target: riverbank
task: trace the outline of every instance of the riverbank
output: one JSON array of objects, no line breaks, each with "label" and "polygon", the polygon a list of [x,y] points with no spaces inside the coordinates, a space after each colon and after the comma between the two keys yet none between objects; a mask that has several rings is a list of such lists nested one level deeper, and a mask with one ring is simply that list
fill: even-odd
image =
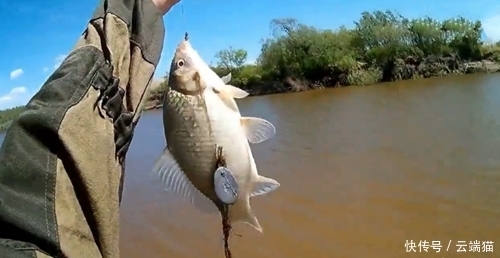
[{"label": "riverbank", "polygon": [[[331,87],[340,87],[354,85],[372,85],[376,83],[446,76],[458,74],[491,73],[500,71],[500,42],[483,42],[481,22],[457,17],[444,20],[433,19],[429,17],[409,19],[390,11],[363,12],[352,28],[342,27],[335,29],[320,29],[301,23],[293,18],[275,19],[271,21],[271,36],[262,41],[261,52],[255,62],[247,63],[247,52],[243,49],[228,48],[217,53],[218,62],[211,68],[221,77],[231,72],[232,76],[231,84],[247,91],[253,96],[289,92],[296,92]],[[150,96],[147,109],[161,106],[162,91],[166,86],[156,89]]]},{"label": "riverbank", "polygon": [[[409,80],[416,80],[437,77],[441,77],[465,74],[490,73],[500,73],[500,63],[487,60],[472,62],[460,62],[457,60],[449,58],[429,58],[420,62],[409,58],[406,60],[398,60],[394,69],[403,71],[398,81]],[[241,87],[249,92],[251,96],[256,96],[292,92],[298,92],[331,87],[364,86],[375,85],[379,83],[383,83],[383,81],[379,81],[371,83],[365,83],[357,85],[343,85],[339,83],[332,85],[323,85],[318,82],[309,82],[288,78],[283,81],[275,81],[255,83]],[[167,85],[166,81],[155,81],[153,89],[148,95],[147,101],[145,105],[145,110],[157,109],[162,107],[163,95]],[[368,67],[364,67],[360,63],[360,69],[356,72],[360,76],[374,71]],[[380,74],[375,77],[382,78],[382,72],[379,71]],[[362,82],[364,78],[359,78],[358,81]],[[218,74],[223,77],[226,74]]]},{"label": "riverbank", "polygon": [[[406,75],[399,80],[412,80],[437,77],[451,76],[461,74],[492,73],[500,72],[500,63],[487,60],[476,62],[458,62],[448,59],[437,59],[441,61],[432,63],[428,61],[418,63],[410,59],[397,69],[402,70],[407,70]],[[302,80],[287,78],[286,80],[280,81],[263,81],[247,85],[239,86],[250,92],[250,96],[256,96],[273,94],[291,92],[297,92],[332,87],[345,87],[351,85],[343,85],[339,83],[332,85],[322,85],[317,82],[306,82]],[[157,109],[162,107],[163,95],[167,85],[163,78],[153,81],[152,89],[149,93],[144,109],[149,110]],[[6,131],[10,125],[12,120],[22,112],[23,107],[15,107],[10,109],[0,110],[0,133]],[[363,67],[361,63],[357,74],[361,75],[369,73],[374,71]],[[381,82],[359,84],[364,86],[375,85]],[[227,74],[220,74],[222,77]],[[380,73],[377,77],[381,77]]]},{"label": "riverbank", "polygon": [[[489,73],[500,72],[500,42],[483,42],[481,22],[458,17],[443,20],[439,20],[428,17],[422,18],[407,18],[390,11],[361,12],[360,18],[349,28],[343,26],[333,29],[320,29],[301,23],[294,18],[273,19],[270,24],[272,36],[262,40],[261,51],[255,61],[249,63],[246,50],[229,47],[216,53],[217,62],[211,68],[221,77],[231,73],[232,77],[230,83],[249,92],[251,96],[304,91],[332,87],[339,87],[355,85],[372,85],[376,83],[438,77],[460,74]],[[156,81],[148,94],[145,110],[161,107],[163,96],[167,85],[165,81]],[[0,110],[0,130],[7,128],[11,120],[23,109],[16,108],[5,117]],[[195,49],[197,43],[193,42]]]}]

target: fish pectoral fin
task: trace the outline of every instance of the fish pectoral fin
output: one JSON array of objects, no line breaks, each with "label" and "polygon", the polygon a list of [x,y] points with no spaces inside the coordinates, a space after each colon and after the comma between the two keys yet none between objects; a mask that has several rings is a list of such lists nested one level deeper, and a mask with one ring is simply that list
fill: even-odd
[{"label": "fish pectoral fin", "polygon": [[249,93],[235,86],[229,84],[223,83],[225,84],[214,85],[213,88],[216,93],[223,95],[226,97],[241,99],[246,97],[250,94]]},{"label": "fish pectoral fin", "polygon": [[241,123],[244,130],[247,138],[249,142],[254,144],[263,142],[274,136],[276,134],[276,130],[273,124],[268,121],[264,119],[253,117],[241,117]]},{"label": "fish pectoral fin", "polygon": [[193,185],[179,165],[169,150],[166,147],[163,153],[156,162],[153,168],[154,173],[158,175],[162,184],[167,192],[177,195],[188,200],[199,210],[208,213],[217,213],[217,210],[214,204],[206,197]]},{"label": "fish pectoral fin", "polygon": [[223,84],[228,84],[231,80],[232,79],[232,75],[233,74],[229,73],[227,75],[222,77],[221,80],[225,83]]},{"label": "fish pectoral fin", "polygon": [[236,112],[239,112],[239,108],[238,108],[237,104],[233,98],[227,95],[221,94],[219,94],[219,98],[221,99],[224,104],[232,110]]},{"label": "fish pectoral fin", "polygon": [[276,180],[262,176],[259,175],[258,179],[254,182],[253,190],[250,195],[250,197],[256,197],[254,196],[264,195],[273,191],[274,191],[281,186],[280,185]]},{"label": "fish pectoral fin", "polygon": [[237,87],[232,85],[226,84],[223,90],[223,91],[228,93],[228,94],[234,98],[239,99],[241,99],[246,97],[250,94],[249,93]]},{"label": "fish pectoral fin", "polygon": [[251,209],[249,202],[249,197],[244,198],[240,198],[234,205],[230,206],[228,213],[230,223],[234,224],[235,223],[242,222],[248,224],[261,233],[263,232],[262,228],[258,220]]},{"label": "fish pectoral fin", "polygon": [[214,91],[224,104],[232,110],[236,112],[239,112],[239,109],[235,100],[234,101],[234,97],[227,92],[221,91],[217,91],[217,89],[213,88]]}]

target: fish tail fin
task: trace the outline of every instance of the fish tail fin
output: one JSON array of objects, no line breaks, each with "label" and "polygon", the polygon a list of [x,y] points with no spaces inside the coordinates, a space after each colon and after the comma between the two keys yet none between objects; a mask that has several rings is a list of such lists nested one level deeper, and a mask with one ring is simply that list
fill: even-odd
[{"label": "fish tail fin", "polygon": [[245,196],[247,197],[241,198],[232,205],[229,209],[229,222],[234,223],[242,222],[248,224],[261,233],[263,232],[262,228],[257,218],[254,214],[250,206],[249,200],[250,196]]}]

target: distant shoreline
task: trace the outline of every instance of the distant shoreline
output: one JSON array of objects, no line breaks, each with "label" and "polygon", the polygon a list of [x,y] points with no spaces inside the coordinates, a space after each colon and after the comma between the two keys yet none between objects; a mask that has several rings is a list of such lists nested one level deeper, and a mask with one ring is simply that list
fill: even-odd
[{"label": "distant shoreline", "polygon": [[[273,87],[274,90],[270,91],[256,91],[249,90],[251,96],[260,96],[284,93],[298,92],[326,88],[347,87],[351,85],[338,85],[322,87],[310,87],[311,83],[304,85],[304,83],[295,82],[291,81],[287,87],[286,83],[276,82],[269,82],[269,84],[283,84],[283,87]],[[489,61],[484,61],[482,62],[470,62],[465,64],[467,67],[472,68],[463,73],[451,73],[440,76],[433,76],[424,78],[420,78],[397,80],[398,81],[416,80],[430,78],[441,77],[445,77],[462,74],[481,74],[496,73],[500,72],[500,64]],[[13,119],[19,115],[25,107],[21,106],[5,110],[0,110],[0,133],[4,133],[10,125]],[[157,87],[155,94],[148,94],[148,98],[144,107],[144,111],[154,110],[162,108],[162,101],[165,88]],[[156,80],[154,84],[162,84],[164,80]],[[366,85],[364,86],[375,86],[382,82]],[[289,85],[291,84],[301,84],[299,85]],[[12,119],[6,119],[10,117]]]},{"label": "distant shoreline", "polygon": [[[481,74],[500,73],[500,64],[486,60],[479,62],[471,62],[465,63],[466,68],[465,72],[461,73],[451,73],[440,76],[433,76],[422,78],[407,79],[395,80],[398,81],[420,80],[422,79],[442,77],[447,77],[456,75],[475,74]],[[321,87],[308,87],[305,85],[296,85],[294,86],[289,84],[288,88],[284,87],[280,90],[270,91],[250,91],[250,97],[255,96],[260,96],[284,93],[300,92],[313,90],[325,88],[333,88],[355,86],[361,86],[359,85],[340,85]],[[159,109],[163,107],[162,100],[162,94],[156,94],[154,95],[150,95],[144,107],[144,111],[151,110]],[[383,82],[377,82],[377,83],[365,85],[363,86],[377,86],[375,85],[385,83]],[[281,82],[270,82],[270,84],[276,84]],[[290,82],[292,84],[295,82]]]},{"label": "distant shoreline", "polygon": [[[464,74],[491,73],[500,72],[500,42],[483,42],[482,37],[483,26],[480,21],[456,17],[442,20],[429,17],[406,18],[395,12],[378,10],[370,12],[362,12],[352,28],[341,26],[337,28],[321,29],[300,22],[293,18],[280,18],[271,20],[270,25],[271,32],[269,37],[262,39],[261,51],[255,61],[248,64],[248,51],[230,46],[215,53],[216,63],[211,65],[211,69],[222,78],[230,73],[229,83],[250,93],[250,97],[289,92],[299,92],[332,87],[343,87],[353,85],[372,85],[385,82],[410,80]],[[168,73],[163,80],[154,80],[146,96],[145,110],[149,110],[161,108],[164,94],[168,86]],[[0,131],[5,131],[13,120],[22,112],[23,107],[18,107],[0,111]]]}]

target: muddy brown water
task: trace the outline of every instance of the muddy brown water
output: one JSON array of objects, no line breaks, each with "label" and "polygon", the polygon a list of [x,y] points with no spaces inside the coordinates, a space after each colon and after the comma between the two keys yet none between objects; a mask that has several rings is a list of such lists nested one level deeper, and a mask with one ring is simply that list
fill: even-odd
[{"label": "muddy brown water", "polygon": [[[351,87],[247,98],[238,102],[243,115],[263,117],[275,124],[278,134],[272,139],[252,147],[260,174],[276,179],[281,183],[281,188],[269,195],[253,198],[250,202],[265,232],[261,235],[245,224],[235,226],[236,233],[244,236],[230,238],[234,258],[329,257],[500,257],[500,74],[453,77],[382,84],[368,87]],[[121,214],[121,258],[148,257],[196,257],[223,258],[220,222],[219,216],[203,214],[182,200],[165,192],[150,171],[155,160],[164,146],[161,111],[157,110],[144,113],[137,128],[127,161],[127,170]],[[492,253],[471,252],[468,245],[465,253],[457,253],[461,241],[475,241],[494,241]],[[419,252],[418,242],[423,241],[440,241],[442,250],[429,248],[429,253]],[[416,252],[406,253],[406,241],[416,243]]]}]

